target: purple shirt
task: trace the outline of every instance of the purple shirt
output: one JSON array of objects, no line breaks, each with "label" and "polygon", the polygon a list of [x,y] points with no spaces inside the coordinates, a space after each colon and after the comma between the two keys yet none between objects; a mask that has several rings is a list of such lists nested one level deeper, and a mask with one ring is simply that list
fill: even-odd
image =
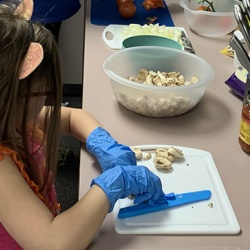
[{"label": "purple shirt", "polygon": [[18,244],[10,235],[5,229],[0,222],[0,249],[3,250],[20,250],[22,249]]}]

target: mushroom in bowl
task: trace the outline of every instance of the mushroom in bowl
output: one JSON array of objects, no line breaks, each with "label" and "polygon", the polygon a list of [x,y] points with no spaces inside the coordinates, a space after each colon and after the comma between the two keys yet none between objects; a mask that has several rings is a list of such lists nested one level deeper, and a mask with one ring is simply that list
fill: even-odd
[{"label": "mushroom in bowl", "polygon": [[[203,59],[193,54],[180,50],[169,48],[149,46],[143,46],[124,49],[114,53],[106,59],[103,65],[104,70],[109,77],[113,92],[119,103],[128,109],[139,114],[152,117],[171,117],[183,114],[194,108],[201,99],[204,94],[207,85],[213,81],[215,74],[211,66]],[[183,84],[170,85],[151,82],[147,78],[149,72],[153,74],[159,74],[158,77],[161,78],[160,74],[171,73],[175,72],[176,75]],[[140,73],[140,69],[144,75],[145,82],[136,81],[130,77],[138,78]],[[192,85],[189,81],[193,81]],[[157,79],[155,82],[159,82]]]}]

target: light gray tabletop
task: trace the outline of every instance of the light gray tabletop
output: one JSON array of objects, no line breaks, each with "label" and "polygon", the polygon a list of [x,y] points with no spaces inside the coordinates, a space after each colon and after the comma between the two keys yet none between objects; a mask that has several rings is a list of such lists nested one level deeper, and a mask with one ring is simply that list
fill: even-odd
[{"label": "light gray tabletop", "polygon": [[[232,95],[224,82],[234,72],[233,59],[218,52],[228,45],[231,35],[224,36],[219,38],[211,38],[203,37],[193,33],[188,27],[184,19],[183,10],[179,5],[178,1],[168,0],[168,6],[176,27],[184,27],[198,55],[208,61],[217,73],[214,82],[208,87],[202,100],[193,110],[186,114],[175,118],[152,118],[141,116],[131,112],[118,104],[112,92],[109,81],[103,70],[102,64],[109,55],[116,52],[110,49],[102,40],[102,33],[105,27],[92,25],[90,21],[90,1],[87,2],[85,36],[83,99],[83,107],[94,115],[111,134],[121,143],[130,145],[167,144],[199,149],[209,151],[212,155],[242,230],[238,235],[133,235],[121,235],[116,233],[114,227],[114,217],[113,212],[107,216],[96,238],[89,248],[93,250],[132,249],[176,249],[180,248],[195,249],[195,247],[213,247],[210,249],[218,249],[214,247],[239,247],[243,250],[250,249],[250,218],[249,214],[250,200],[250,173],[249,156],[242,151],[238,143],[238,135],[242,104],[241,100]],[[81,152],[79,198],[83,196],[88,189],[92,179],[99,174],[95,161],[83,148]]]}]

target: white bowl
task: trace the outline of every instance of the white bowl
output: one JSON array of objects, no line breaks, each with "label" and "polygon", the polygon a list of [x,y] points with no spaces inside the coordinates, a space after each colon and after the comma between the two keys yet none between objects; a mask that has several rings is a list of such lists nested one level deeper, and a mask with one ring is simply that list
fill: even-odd
[{"label": "white bowl", "polygon": [[[171,117],[183,114],[194,108],[201,99],[208,84],[213,81],[215,74],[211,66],[203,59],[193,54],[180,50],[169,48],[150,46],[143,46],[124,49],[114,53],[106,59],[103,65],[105,73],[110,77],[110,81],[113,92],[119,103],[128,109],[139,114],[152,117]],[[152,86],[141,84],[128,80],[128,77],[137,75],[141,68],[150,70],[167,72],[176,71],[180,72],[187,81],[193,76],[197,76],[199,80],[197,83],[185,86],[167,87]]]},{"label": "white bowl", "polygon": [[197,33],[204,36],[215,37],[226,35],[232,31],[237,27],[237,23],[233,11],[233,6],[235,2],[234,0],[219,0],[213,1],[216,12],[204,11],[199,11],[195,10],[202,4],[198,4],[196,0],[180,0],[180,4],[184,9],[184,15],[187,22],[190,28]]}]

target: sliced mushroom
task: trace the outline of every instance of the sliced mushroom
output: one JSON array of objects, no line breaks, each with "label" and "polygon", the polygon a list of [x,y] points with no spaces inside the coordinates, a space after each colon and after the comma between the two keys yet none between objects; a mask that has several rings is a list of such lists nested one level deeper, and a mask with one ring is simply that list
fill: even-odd
[{"label": "sliced mushroom", "polygon": [[143,158],[144,160],[148,160],[151,159],[152,156],[150,152],[147,152]]},{"label": "sliced mushroom", "polygon": [[182,83],[179,79],[175,79],[175,84],[178,86],[182,86],[183,85],[183,81]]},{"label": "sliced mushroom", "polygon": [[137,77],[129,77],[129,79],[135,82],[149,85],[162,86],[169,86],[173,87],[186,85],[193,84],[198,82],[198,77],[193,75],[190,81],[185,81],[184,76],[180,74],[182,73],[176,71],[170,72],[158,71],[156,72],[152,70],[147,70],[143,68],[144,69],[140,69],[138,74]]},{"label": "sliced mushroom", "polygon": [[181,152],[183,151],[174,147],[170,147],[168,150],[168,153],[173,155],[179,158],[183,158],[184,156],[183,152]]},{"label": "sliced mushroom", "polygon": [[155,71],[151,70],[150,69],[149,74],[153,76],[157,76],[157,73]]},{"label": "sliced mushroom", "polygon": [[166,156],[167,159],[172,162],[174,161],[176,157],[175,156],[175,155],[168,153],[168,156]]},{"label": "sliced mushroom", "polygon": [[168,86],[172,84],[176,85],[175,84],[175,79],[171,77],[167,78],[167,82],[166,80],[167,86]]},{"label": "sliced mushroom", "polygon": [[156,157],[167,157],[168,155],[168,150],[163,148],[158,148],[154,151],[156,152]]},{"label": "sliced mushroom", "polygon": [[149,73],[148,72],[146,69],[140,69],[139,73],[137,77],[137,79],[143,81],[141,82],[145,81]]},{"label": "sliced mushroom", "polygon": [[152,81],[154,84],[154,85],[158,86],[162,86],[161,80],[159,76],[157,76],[153,78]]},{"label": "sliced mushroom", "polygon": [[166,80],[166,76],[165,76],[159,71],[157,71],[157,75],[158,75],[160,79],[165,80]]},{"label": "sliced mushroom", "polygon": [[144,82],[143,79],[140,79],[136,77],[134,80],[134,82],[139,83],[143,83]]},{"label": "sliced mushroom", "polygon": [[197,83],[198,81],[198,77],[196,76],[192,76],[191,81],[193,83]]},{"label": "sliced mushroom", "polygon": [[135,81],[135,77],[132,76],[128,78],[130,81]]},{"label": "sliced mushroom", "polygon": [[178,77],[178,81],[182,82],[184,85],[185,80],[183,75],[181,75]]},{"label": "sliced mushroom", "polygon": [[155,157],[153,161],[154,161],[155,167],[160,170],[167,170],[171,169],[171,160],[170,162],[167,158],[163,157]]},{"label": "sliced mushroom", "polygon": [[176,78],[178,78],[180,76],[180,72],[173,71],[175,72],[169,72],[167,73],[169,77]]},{"label": "sliced mushroom", "polygon": [[153,85],[153,80],[154,76],[151,74],[149,74],[146,79],[146,84],[149,85]]},{"label": "sliced mushroom", "polygon": [[131,149],[135,154],[136,159],[139,160],[142,158],[142,153],[141,149],[137,148],[131,148]]}]

